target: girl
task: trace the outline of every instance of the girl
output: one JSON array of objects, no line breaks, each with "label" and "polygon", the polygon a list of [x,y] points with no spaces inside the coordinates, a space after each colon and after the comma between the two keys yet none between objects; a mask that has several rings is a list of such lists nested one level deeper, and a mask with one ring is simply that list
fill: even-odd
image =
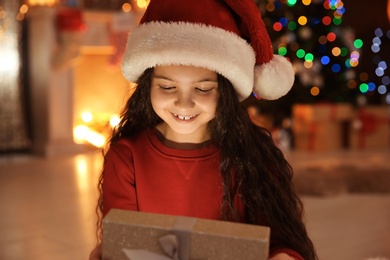
[{"label": "girl", "polygon": [[[256,27],[260,21],[260,32],[266,35],[256,7],[251,0],[247,2],[234,0],[224,2],[219,0],[189,1],[178,6],[175,2],[152,0],[139,27],[131,33],[123,63],[124,74],[131,81],[136,81],[137,87],[125,106],[119,126],[114,130],[109,149],[105,156],[104,170],[100,178],[100,196],[98,209],[102,213],[100,220],[113,208],[238,222],[269,226],[271,230],[270,259],[317,259],[313,245],[308,236],[302,219],[303,207],[292,185],[292,169],[272,140],[270,133],[265,129],[254,125],[240,102],[252,91],[253,84],[258,94],[274,98],[283,94],[291,85],[291,69],[284,60],[263,52],[259,57],[254,57],[258,49],[246,43],[237,24],[237,14],[253,19],[251,27]],[[274,87],[260,84],[257,77],[273,78]],[[90,259],[101,259],[101,248],[100,244],[91,252]],[[202,12],[202,20],[206,15],[204,10],[213,10],[210,20],[203,22],[196,21]],[[255,74],[252,67],[260,67],[263,71],[271,62],[274,69],[265,69],[266,73]],[[269,39],[260,37],[268,48]],[[270,91],[266,88],[279,88],[283,90]],[[234,16],[232,10],[239,10]],[[250,72],[243,68],[252,68]]]}]

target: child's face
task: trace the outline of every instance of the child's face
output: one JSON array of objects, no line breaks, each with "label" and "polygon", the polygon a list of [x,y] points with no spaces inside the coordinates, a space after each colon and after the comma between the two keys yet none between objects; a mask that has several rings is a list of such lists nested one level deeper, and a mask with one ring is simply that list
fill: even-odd
[{"label": "child's face", "polygon": [[182,143],[183,142],[199,143],[209,139],[209,135],[207,125],[215,116],[216,109],[219,96],[217,73],[203,68],[187,66],[156,66],[152,77],[151,94],[151,102],[154,110],[159,117],[164,121],[158,128],[164,135],[169,140]]}]

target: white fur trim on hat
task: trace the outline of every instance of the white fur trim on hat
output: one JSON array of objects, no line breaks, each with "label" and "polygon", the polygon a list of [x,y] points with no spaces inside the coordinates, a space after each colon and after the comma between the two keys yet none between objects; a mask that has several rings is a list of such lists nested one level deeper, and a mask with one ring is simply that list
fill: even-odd
[{"label": "white fur trim on hat", "polygon": [[125,53],[122,64],[122,70],[126,79],[132,82],[136,82],[141,75],[147,68],[151,68],[157,65],[186,65],[206,68],[215,71],[228,79],[233,85],[237,93],[239,100],[245,99],[252,93],[254,77],[255,55],[253,48],[242,38],[236,34],[227,31],[220,28],[200,24],[181,22],[149,22],[141,25],[133,30],[129,36]]},{"label": "white fur trim on hat", "polygon": [[287,94],[294,82],[295,77],[294,76],[295,73],[291,64],[284,56],[274,55],[271,61],[264,63],[260,66],[255,66],[254,79],[254,86],[253,90],[256,95],[262,98],[269,100],[274,100],[279,98]]}]

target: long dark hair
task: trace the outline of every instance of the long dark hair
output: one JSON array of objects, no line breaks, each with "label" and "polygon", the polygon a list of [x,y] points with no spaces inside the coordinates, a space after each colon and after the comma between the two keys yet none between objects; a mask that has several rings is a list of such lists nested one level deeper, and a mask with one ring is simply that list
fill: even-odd
[{"label": "long dark hair", "polygon": [[[303,204],[294,190],[292,182],[293,171],[290,165],[285,159],[283,154],[275,145],[270,133],[265,129],[257,126],[252,123],[245,108],[238,100],[234,88],[226,78],[218,75],[219,97],[215,118],[208,124],[211,131],[211,142],[220,149],[221,156],[220,169],[224,187],[223,200],[221,207],[221,215],[224,220],[235,220],[239,218],[238,213],[234,207],[233,198],[237,195],[241,197],[245,203],[245,215],[247,223],[267,225],[273,230],[279,230],[278,237],[283,241],[277,241],[285,247],[295,250],[307,260],[317,259],[313,245],[307,234],[303,219]],[[136,89],[128,101],[122,113],[121,121],[110,139],[111,144],[126,136],[131,136],[141,131],[157,125],[161,120],[153,110],[150,98],[150,91],[153,69],[147,69],[139,79]],[[99,181],[100,195],[98,209],[101,216],[102,206],[102,194],[103,172]],[[98,226],[101,228],[101,217],[100,218]]]}]

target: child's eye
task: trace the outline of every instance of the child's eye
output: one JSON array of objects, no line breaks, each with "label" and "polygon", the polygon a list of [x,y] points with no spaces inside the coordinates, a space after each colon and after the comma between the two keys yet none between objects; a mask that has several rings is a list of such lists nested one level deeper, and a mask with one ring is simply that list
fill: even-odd
[{"label": "child's eye", "polygon": [[159,85],[159,88],[163,90],[164,91],[171,92],[175,90],[175,87],[171,86],[167,86]]},{"label": "child's eye", "polygon": [[196,88],[197,91],[201,93],[208,93],[212,91],[214,89],[212,88],[208,89]]}]

